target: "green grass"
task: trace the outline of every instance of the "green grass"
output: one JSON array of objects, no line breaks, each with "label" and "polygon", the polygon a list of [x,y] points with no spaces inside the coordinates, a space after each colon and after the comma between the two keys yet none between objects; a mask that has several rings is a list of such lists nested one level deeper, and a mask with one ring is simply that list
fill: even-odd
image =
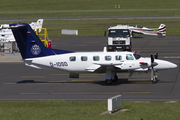
[{"label": "green grass", "polygon": [[[55,37],[68,36],[66,35],[62,35],[61,32],[62,29],[74,29],[78,30],[78,36],[103,36],[104,34],[104,29],[108,30],[107,29],[111,26],[114,26],[120,24],[129,25],[133,25],[137,24],[150,28],[158,28],[161,23],[167,24],[166,25],[167,35],[179,35],[180,27],[180,19],[178,18],[174,19],[126,19],[128,20],[120,19],[101,20],[54,20],[46,21],[45,19],[43,26],[45,28],[47,28],[49,37]],[[25,22],[30,23],[33,21],[22,21]],[[1,22],[0,24],[6,23],[8,22]]]},{"label": "green grass", "polygon": [[[172,16],[180,15],[180,11],[179,7],[180,1],[176,0],[170,0],[172,1],[166,0],[113,0],[61,0],[32,0],[28,1],[16,0],[1,0],[0,9],[0,13],[1,19],[4,18],[34,18],[61,17],[90,17],[111,16],[161,16],[174,15]],[[120,5],[119,9],[114,7],[117,6]]]},{"label": "green grass", "polygon": [[102,115],[98,115],[102,112],[107,111],[107,102],[90,102],[68,101],[70,102],[64,101],[0,101],[0,119],[3,120],[107,120],[112,119],[112,120],[116,119],[127,120],[142,120],[140,119],[147,120],[178,120],[180,116],[179,112],[180,110],[180,103],[169,103],[157,102],[145,103],[123,102],[122,108],[126,109],[130,109],[128,111],[124,112],[116,112],[118,113],[112,115],[108,114]]}]

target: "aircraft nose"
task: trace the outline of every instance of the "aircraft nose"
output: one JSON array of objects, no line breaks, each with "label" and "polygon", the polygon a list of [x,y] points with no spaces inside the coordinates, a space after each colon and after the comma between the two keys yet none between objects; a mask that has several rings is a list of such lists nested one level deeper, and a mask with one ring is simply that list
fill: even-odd
[{"label": "aircraft nose", "polygon": [[170,69],[178,67],[177,66],[177,65],[171,62],[162,60],[157,60],[158,65],[155,67],[158,69]]},{"label": "aircraft nose", "polygon": [[175,64],[170,62],[169,65],[170,68],[176,68],[178,66]]},{"label": "aircraft nose", "polygon": [[166,61],[165,60],[164,65],[167,69],[176,68],[177,66],[177,65],[171,62]]}]

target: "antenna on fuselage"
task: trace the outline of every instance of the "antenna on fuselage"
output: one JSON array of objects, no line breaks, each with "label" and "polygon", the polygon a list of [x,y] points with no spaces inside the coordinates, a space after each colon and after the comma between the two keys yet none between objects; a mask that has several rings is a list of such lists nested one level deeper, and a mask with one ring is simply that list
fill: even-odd
[{"label": "antenna on fuselage", "polygon": [[107,52],[107,47],[104,47],[103,52]]}]

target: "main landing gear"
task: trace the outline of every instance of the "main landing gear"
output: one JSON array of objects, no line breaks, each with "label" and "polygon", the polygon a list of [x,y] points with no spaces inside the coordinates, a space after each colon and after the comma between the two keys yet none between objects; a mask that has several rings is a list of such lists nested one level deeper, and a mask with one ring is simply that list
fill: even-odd
[{"label": "main landing gear", "polygon": [[156,73],[153,69],[151,72],[151,79],[152,83],[156,83],[158,81]]},{"label": "main landing gear", "polygon": [[106,69],[106,81],[105,79],[106,84],[110,85],[111,84],[114,82],[115,82],[119,79],[118,78],[115,71],[114,70],[113,66],[108,66]]},{"label": "main landing gear", "polygon": [[114,82],[115,82],[119,79],[118,78],[116,74],[113,79],[107,79],[105,80],[106,84],[110,85],[111,84]]}]

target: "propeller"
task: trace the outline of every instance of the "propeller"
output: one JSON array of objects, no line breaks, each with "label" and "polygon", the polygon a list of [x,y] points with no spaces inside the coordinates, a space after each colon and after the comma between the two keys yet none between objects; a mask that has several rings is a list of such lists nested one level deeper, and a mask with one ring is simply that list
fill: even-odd
[{"label": "propeller", "polygon": [[153,55],[150,55],[151,59],[151,81],[153,79],[154,75],[154,66],[153,68],[154,59]]},{"label": "propeller", "polygon": [[158,53],[157,53],[154,55],[155,59],[158,59]]},{"label": "propeller", "polygon": [[154,58],[152,54],[150,57],[151,57],[151,64],[154,62]]},{"label": "propeller", "polygon": [[154,62],[154,58],[157,59],[158,59],[158,53],[157,53],[153,56],[152,54],[151,57],[151,79],[154,83],[158,81],[157,80],[156,75],[154,70],[154,66],[158,65],[158,64]]}]

